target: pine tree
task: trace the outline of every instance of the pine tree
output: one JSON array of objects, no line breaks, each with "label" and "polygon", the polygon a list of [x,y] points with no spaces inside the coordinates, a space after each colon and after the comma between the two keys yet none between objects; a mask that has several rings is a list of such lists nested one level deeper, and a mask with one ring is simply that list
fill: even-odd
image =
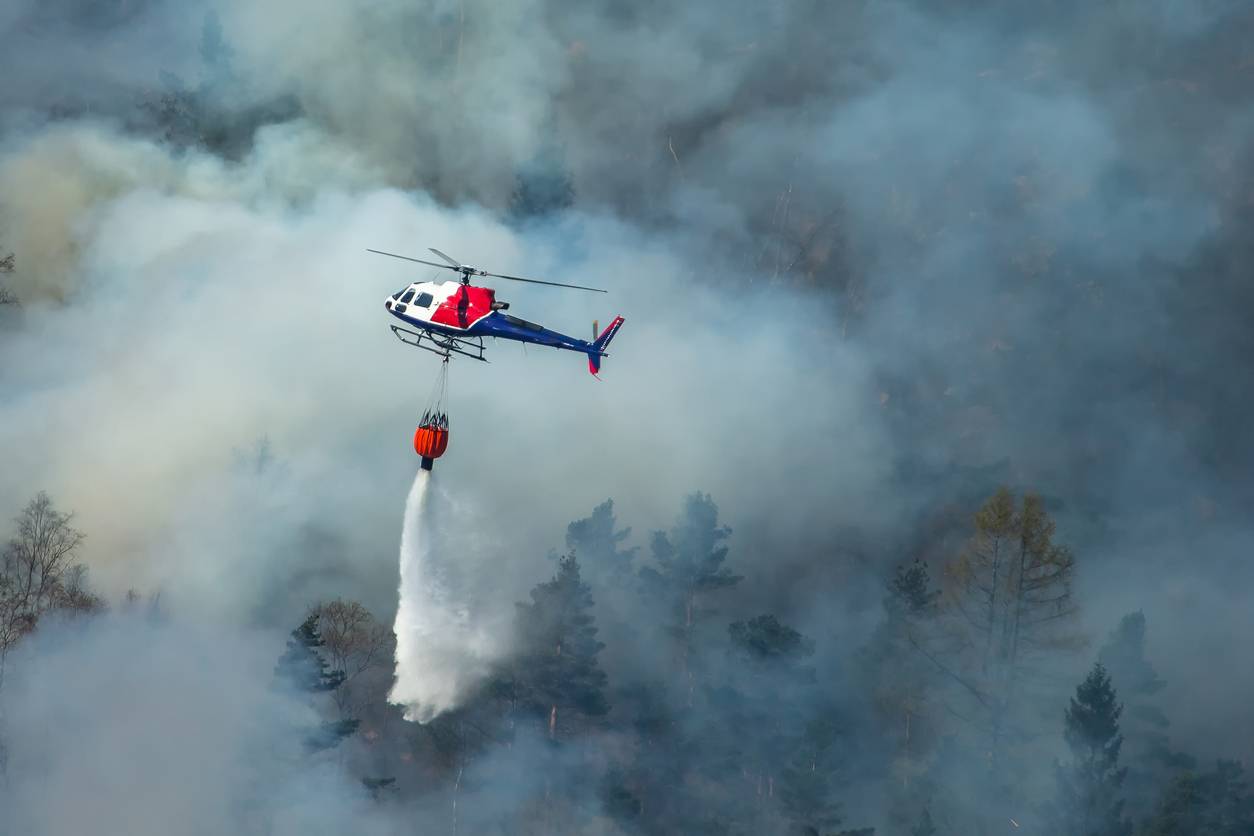
[{"label": "pine tree", "polygon": [[791,758],[780,774],[778,797],[780,810],[788,826],[789,833],[802,834],[825,834],[840,826],[843,817],[842,806],[836,799],[836,772],[840,757],[835,745],[837,737],[835,726],[830,721],[820,720],[810,723],[796,746]]},{"label": "pine tree", "polygon": [[608,499],[595,508],[590,516],[570,523],[567,528],[566,541],[568,552],[578,556],[584,569],[590,577],[595,576],[607,581],[620,582],[633,573],[633,562],[637,548],[620,549],[620,544],[630,536],[631,528],[615,531],[617,523],[614,513],[612,499]]},{"label": "pine tree", "polygon": [[1124,759],[1129,765],[1128,779],[1125,784],[1125,798],[1132,809],[1146,809],[1173,774],[1194,767],[1193,758],[1172,750],[1166,732],[1170,722],[1162,711],[1152,700],[1166,684],[1146,657],[1146,619],[1140,611],[1125,615],[1099,652],[1098,659],[1109,672],[1113,686],[1118,692],[1126,707],[1120,723],[1125,737]]},{"label": "pine tree", "polygon": [[926,564],[917,560],[908,566],[898,566],[888,586],[889,595],[884,604],[890,615],[901,615],[916,618],[929,617],[935,613],[938,599],[942,593],[932,587],[929,570]]},{"label": "pine tree", "polygon": [[922,812],[918,822],[910,831],[910,836],[936,836],[937,830],[930,813],[929,809],[925,807]]},{"label": "pine tree", "polygon": [[1219,760],[1214,771],[1200,775],[1190,771],[1178,774],[1166,787],[1154,813],[1143,829],[1144,836],[1252,836],[1254,832],[1254,798],[1248,791],[1243,768],[1238,762]]},{"label": "pine tree", "polygon": [[1121,787],[1126,771],[1118,766],[1123,737],[1119,730],[1119,719],[1122,712],[1108,674],[1098,662],[1078,688],[1065,715],[1065,739],[1071,751],[1070,764],[1056,767],[1057,795],[1048,812],[1055,832],[1086,836],[1123,836],[1132,831],[1123,813],[1124,802],[1121,795]]},{"label": "pine tree", "polygon": [[655,532],[651,541],[651,553],[656,567],[643,567],[639,573],[646,592],[655,600],[661,602],[667,614],[662,628],[673,639],[690,698],[693,685],[693,651],[697,628],[706,612],[701,606],[701,599],[708,593],[733,586],[743,579],[723,566],[729,550],[723,543],[731,534],[730,528],[719,524],[717,507],[709,495],[696,493],[686,498],[683,512],[671,533]]},{"label": "pine tree", "polygon": [[1175,777],[1166,788],[1153,817],[1147,822],[1144,832],[1147,836],[1201,836],[1200,824],[1202,801],[1196,777],[1190,771]]},{"label": "pine tree", "polygon": [[841,824],[841,805],[836,798],[842,761],[836,747],[839,731],[834,708],[821,699],[810,660],[815,653],[814,642],[769,613],[729,625],[730,650],[725,681],[710,689],[703,716],[714,719],[701,745],[705,761],[718,766],[697,768],[703,784],[720,786],[726,794],[719,802],[704,802],[745,833],[774,832],[773,821],[792,834],[830,834]]},{"label": "pine tree", "polygon": [[888,754],[891,777],[887,790],[892,800],[889,806],[892,824],[901,829],[918,816],[926,798],[927,782],[923,780],[929,754],[935,749],[940,725],[935,697],[940,685],[937,668],[928,658],[939,651],[936,638],[939,591],[933,587],[927,565],[917,560],[910,564],[898,566],[888,583],[883,603],[884,617],[858,658],[870,682],[869,692],[879,723],[874,732],[876,739],[889,744]]},{"label": "pine tree", "polygon": [[546,724],[548,737],[553,740],[568,736],[576,729],[605,715],[609,709],[604,691],[607,679],[599,664],[598,655],[604,646],[597,638],[591,590],[581,577],[579,564],[573,555],[560,558],[557,574],[549,581],[538,585],[530,592],[531,604],[518,604],[517,631],[522,650],[515,665],[514,689],[520,708]]},{"label": "pine tree", "polygon": [[1206,803],[1203,817],[1204,831],[1219,836],[1254,836],[1254,797],[1249,792],[1244,768],[1239,762],[1230,760],[1219,760],[1214,770],[1202,776],[1200,783],[1202,796]]},{"label": "pine tree", "polygon": [[[318,615],[314,611],[290,635],[284,652],[275,667],[275,676],[290,687],[311,695],[333,691],[342,685],[346,674],[340,670],[330,670],[319,649],[325,645],[318,631]],[[359,723],[356,719],[345,718],[337,721],[325,722],[305,738],[306,748],[311,751],[318,751],[334,747],[357,730]]]}]

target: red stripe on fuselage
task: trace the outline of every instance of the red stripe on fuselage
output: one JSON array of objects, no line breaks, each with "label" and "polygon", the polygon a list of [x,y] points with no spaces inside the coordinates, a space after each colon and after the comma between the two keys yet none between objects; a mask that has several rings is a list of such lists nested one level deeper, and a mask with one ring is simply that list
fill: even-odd
[{"label": "red stripe on fuselage", "polygon": [[493,289],[462,285],[458,290],[436,309],[430,318],[432,322],[443,325],[463,329],[468,328],[480,319],[491,313],[494,300],[494,293]]}]

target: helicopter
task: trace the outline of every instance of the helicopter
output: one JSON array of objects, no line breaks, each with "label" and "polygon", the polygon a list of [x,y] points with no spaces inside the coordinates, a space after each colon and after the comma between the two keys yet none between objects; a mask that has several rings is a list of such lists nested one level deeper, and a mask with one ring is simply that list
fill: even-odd
[{"label": "helicopter", "polygon": [[494,289],[472,285],[471,277],[486,277],[602,293],[602,289],[492,273],[459,262],[435,248],[427,248],[445,264],[368,248],[368,252],[458,272],[461,278],[457,281],[412,283],[385,299],[385,309],[405,325],[390,325],[394,334],[404,343],[436,353],[447,361],[453,353],[486,362],[484,338],[492,337],[580,352],[587,356],[590,374],[597,377],[608,345],[624,322],[619,315],[601,332],[593,322],[593,340],[587,341],[560,333],[508,314],[509,303],[497,301]]}]

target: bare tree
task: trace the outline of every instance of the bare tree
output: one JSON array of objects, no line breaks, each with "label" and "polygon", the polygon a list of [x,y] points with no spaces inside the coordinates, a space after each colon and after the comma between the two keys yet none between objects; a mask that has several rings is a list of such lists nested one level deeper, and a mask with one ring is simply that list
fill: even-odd
[{"label": "bare tree", "polygon": [[341,715],[349,715],[357,701],[352,681],[373,668],[386,666],[390,660],[392,633],[388,627],[379,623],[368,609],[358,602],[338,599],[317,605],[312,609],[318,620],[318,629],[324,643],[324,649],[331,669],[344,671],[344,684],[332,693]]},{"label": "bare tree", "polygon": [[4,664],[8,650],[25,635],[34,630],[42,616],[50,610],[59,609],[77,613],[98,611],[104,604],[88,590],[85,583],[86,569],[74,559],[85,536],[71,524],[73,515],[59,512],[48,495],[40,491],[15,519],[17,531],[7,544],[0,559],[0,684],[3,680]]}]

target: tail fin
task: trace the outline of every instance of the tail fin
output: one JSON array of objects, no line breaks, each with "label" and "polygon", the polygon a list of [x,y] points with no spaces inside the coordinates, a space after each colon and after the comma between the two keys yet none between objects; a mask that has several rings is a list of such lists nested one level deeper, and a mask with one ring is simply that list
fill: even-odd
[{"label": "tail fin", "polygon": [[601,359],[605,354],[605,349],[618,331],[624,321],[624,317],[618,316],[606,328],[590,345],[592,349],[587,352],[590,373],[595,376],[600,371]]}]

